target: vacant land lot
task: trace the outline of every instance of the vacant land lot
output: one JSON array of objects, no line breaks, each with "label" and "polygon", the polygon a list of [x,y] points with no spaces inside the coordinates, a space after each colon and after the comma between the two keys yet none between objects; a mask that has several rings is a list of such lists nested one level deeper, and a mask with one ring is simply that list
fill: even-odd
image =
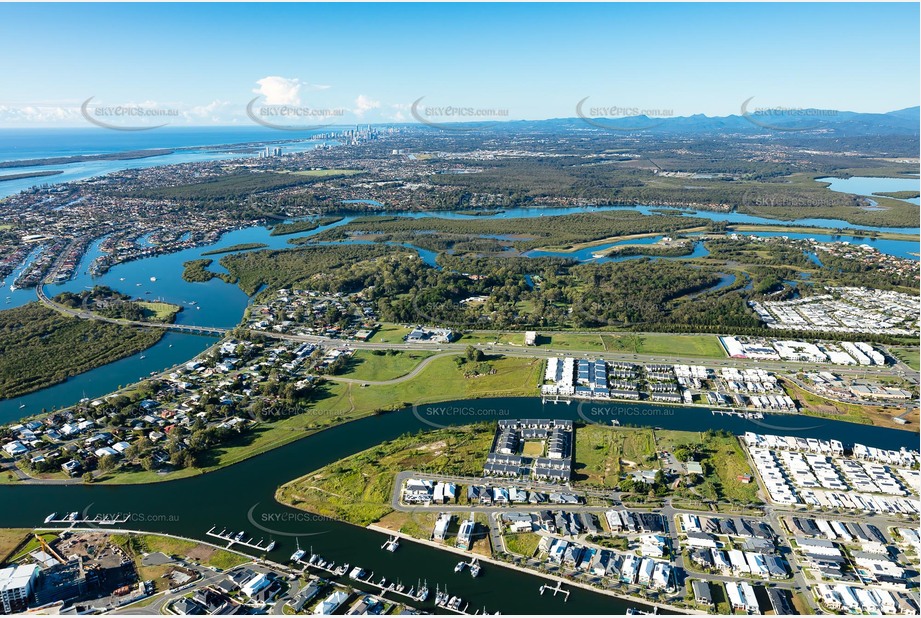
[{"label": "vacant land lot", "polygon": [[809,415],[832,419],[904,430],[917,431],[919,415],[917,408],[906,416],[907,425],[898,424],[892,420],[894,416],[901,414],[904,410],[877,406],[846,403],[828,399],[809,392],[784,379],[781,383],[786,393],[792,398],[798,401],[801,413]]},{"label": "vacant land lot", "polygon": [[0,529],[0,563],[6,562],[7,558],[11,558],[10,554],[23,542],[30,533],[28,529]]},{"label": "vacant land lot", "polygon": [[341,376],[362,380],[375,381],[390,380],[407,374],[426,358],[432,355],[432,352],[412,351],[390,351],[386,352],[380,351],[358,350],[347,363],[347,369]]},{"label": "vacant land lot", "polygon": [[655,448],[652,429],[617,428],[598,425],[587,425],[576,430],[574,480],[597,486],[614,487],[619,483],[622,474],[641,469],[651,469],[659,467],[655,459]]},{"label": "vacant land lot", "polygon": [[[379,520],[391,512],[390,503],[396,474],[404,470],[424,470],[437,473],[471,475],[480,473],[493,439],[494,427],[491,422],[412,435],[406,435],[339,461],[282,486],[276,494],[277,500],[297,508],[361,525],[366,525]],[[401,527],[408,522],[400,522]]]},{"label": "vacant land lot", "polygon": [[639,354],[660,354],[672,356],[686,356],[724,358],[725,354],[716,336],[708,335],[665,335],[659,334],[617,335],[610,335],[604,334],[603,339],[608,351],[618,351],[631,352]]},{"label": "vacant land lot", "polygon": [[656,453],[664,451],[672,453],[680,447],[679,452],[702,463],[705,473],[696,486],[680,490],[697,499],[746,502],[756,501],[757,484],[743,482],[739,477],[752,472],[742,448],[734,436],[715,432],[695,432],[590,425],[576,429],[574,480],[595,486],[616,487],[624,475],[640,470],[654,470],[662,467]]},{"label": "vacant land lot", "polygon": [[663,430],[656,430],[655,434],[658,450],[672,453],[685,451],[689,453],[688,458],[701,462],[704,470],[702,482],[690,488],[687,493],[692,496],[708,500],[728,501],[745,503],[758,502],[757,494],[758,486],[754,481],[746,483],[743,479],[745,475],[753,475],[747,458],[737,438],[733,435],[723,432],[690,432]]}]

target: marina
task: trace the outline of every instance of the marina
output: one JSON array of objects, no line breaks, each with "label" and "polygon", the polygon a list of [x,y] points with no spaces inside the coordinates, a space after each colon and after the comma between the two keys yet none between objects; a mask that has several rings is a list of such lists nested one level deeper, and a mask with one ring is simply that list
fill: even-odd
[{"label": "marina", "polygon": [[213,527],[205,533],[209,536],[220,539],[228,543],[226,547],[229,548],[235,544],[242,546],[261,552],[270,552],[276,548],[276,541],[270,540],[267,544],[263,545],[263,538],[255,542],[242,531],[235,533],[222,528],[221,532],[215,532],[216,527]]}]

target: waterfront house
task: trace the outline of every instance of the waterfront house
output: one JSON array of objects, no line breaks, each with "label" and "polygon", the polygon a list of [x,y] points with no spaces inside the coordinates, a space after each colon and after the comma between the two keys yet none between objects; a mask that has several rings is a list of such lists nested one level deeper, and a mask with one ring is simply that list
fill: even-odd
[{"label": "waterfront house", "polygon": [[702,605],[709,607],[713,606],[712,594],[711,594],[709,582],[701,580],[694,580],[692,583],[692,589],[694,594],[695,602]]}]

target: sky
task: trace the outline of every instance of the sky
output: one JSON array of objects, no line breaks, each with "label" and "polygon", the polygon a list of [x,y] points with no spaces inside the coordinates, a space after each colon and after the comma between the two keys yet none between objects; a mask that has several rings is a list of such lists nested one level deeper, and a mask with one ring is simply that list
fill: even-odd
[{"label": "sky", "polygon": [[[290,123],[414,122],[419,110],[447,115],[440,107],[463,108],[465,114],[495,115],[492,119],[534,119],[575,117],[578,101],[610,115],[738,115],[744,101],[754,96],[749,106],[831,109],[864,112],[884,112],[919,105],[919,7],[918,3],[826,4],[624,4],[61,4],[0,4],[0,127],[87,126],[79,106],[92,97],[86,108],[96,121],[152,123],[160,118],[132,118],[115,106],[134,106],[166,115],[171,125],[240,125],[278,118],[261,115],[269,106],[297,108]],[[255,113],[246,114],[246,105],[255,99]]]}]

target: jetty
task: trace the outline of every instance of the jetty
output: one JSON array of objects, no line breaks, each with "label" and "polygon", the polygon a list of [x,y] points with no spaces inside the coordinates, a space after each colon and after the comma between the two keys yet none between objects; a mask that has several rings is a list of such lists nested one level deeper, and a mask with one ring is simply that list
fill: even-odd
[{"label": "jetty", "polygon": [[229,548],[234,545],[238,545],[262,552],[270,552],[276,547],[276,543],[273,539],[263,545],[263,539],[259,539],[259,541],[253,542],[252,538],[247,537],[245,532],[241,531],[236,533],[223,529],[219,532],[215,532],[217,526],[214,526],[206,532],[207,535],[227,542],[226,548]]},{"label": "jetty", "polygon": [[436,587],[436,594],[435,605],[440,608],[457,614],[466,615],[469,604],[459,597],[450,595],[447,590],[447,586],[443,591]]},{"label": "jetty", "polygon": [[711,410],[712,415],[731,416],[753,420],[759,420],[765,418],[762,412],[746,412],[731,410],[715,410]]},{"label": "jetty", "polygon": [[52,513],[44,519],[44,523],[49,524],[57,524],[72,525],[82,524],[101,525],[112,525],[125,523],[131,518],[126,514],[120,514],[112,516],[106,515],[97,515],[93,517],[81,516],[79,512],[72,512],[59,518],[57,513]]},{"label": "jetty", "polygon": [[560,582],[556,582],[555,586],[551,586],[548,584],[542,584],[539,589],[541,596],[546,592],[553,592],[554,598],[558,594],[564,594],[564,602],[567,601],[570,593],[570,591],[564,590]]},{"label": "jetty", "polygon": [[399,547],[399,538],[396,536],[391,536],[380,548],[392,553],[396,551]]},{"label": "jetty", "polygon": [[292,561],[305,567],[310,567],[327,572],[338,577],[347,573],[350,565],[346,563],[337,567],[334,562],[326,560],[317,554],[313,553],[311,548],[311,554],[308,560],[305,561],[299,558]]}]

